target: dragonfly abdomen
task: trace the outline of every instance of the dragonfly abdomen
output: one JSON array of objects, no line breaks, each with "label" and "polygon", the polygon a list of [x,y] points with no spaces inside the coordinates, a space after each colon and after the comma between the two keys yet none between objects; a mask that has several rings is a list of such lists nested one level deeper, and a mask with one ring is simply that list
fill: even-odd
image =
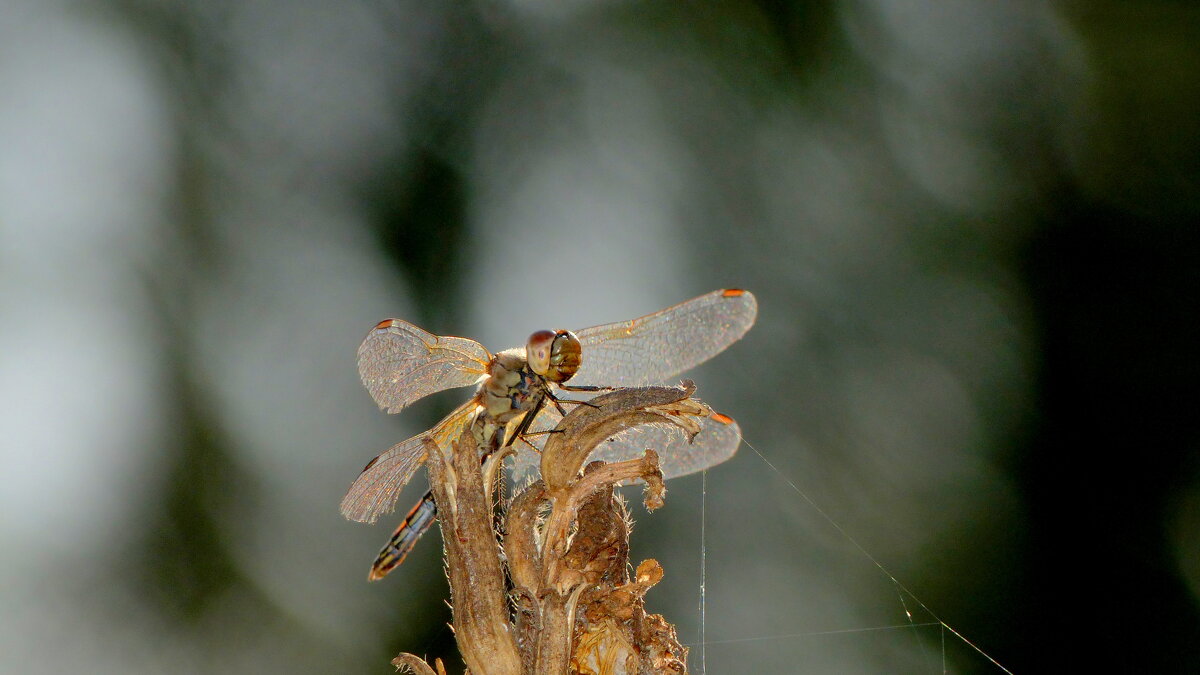
[{"label": "dragonfly abdomen", "polygon": [[369,576],[370,581],[381,579],[393,569],[401,564],[414,547],[421,536],[430,529],[438,511],[431,490],[413,507],[378,555],[372,566]]}]

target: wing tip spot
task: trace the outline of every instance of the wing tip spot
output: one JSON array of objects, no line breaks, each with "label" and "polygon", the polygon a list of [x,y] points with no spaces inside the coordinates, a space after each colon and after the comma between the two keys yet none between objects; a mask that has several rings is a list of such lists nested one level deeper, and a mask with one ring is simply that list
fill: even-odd
[{"label": "wing tip spot", "polygon": [[381,321],[375,325],[374,330],[377,330],[389,328],[394,324],[395,319],[386,319]]},{"label": "wing tip spot", "polygon": [[730,289],[722,289],[722,297],[739,297],[748,293],[743,289],[739,289],[734,288]]},{"label": "wing tip spot", "polygon": [[725,425],[729,425],[734,423],[734,419],[730,417],[721,413],[713,412],[710,416],[710,418],[719,423]]}]

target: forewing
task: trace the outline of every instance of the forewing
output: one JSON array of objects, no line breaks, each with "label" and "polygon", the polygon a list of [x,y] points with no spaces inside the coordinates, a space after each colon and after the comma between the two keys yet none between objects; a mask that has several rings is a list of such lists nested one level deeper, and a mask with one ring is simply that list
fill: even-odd
[{"label": "forewing", "polygon": [[470,339],[435,335],[401,319],[390,319],[379,323],[365,338],[358,350],[358,365],[362,381],[380,408],[394,414],[419,399],[442,390],[474,384],[486,374],[491,355],[482,345]]},{"label": "forewing", "polygon": [[742,337],[754,323],[757,311],[756,298],[748,291],[724,288],[637,319],[592,327],[577,332],[583,349],[581,367],[568,384],[578,386],[641,386],[663,382],[711,358]]},{"label": "forewing", "polygon": [[372,460],[363,470],[353,483],[340,504],[341,513],[350,520],[373,523],[382,515],[392,511],[401,492],[416,470],[428,457],[424,440],[429,437],[439,447],[447,447],[456,439],[471,420],[476,403],[473,399],[461,406],[429,430],[395,445]]},{"label": "forewing", "polygon": [[[716,414],[700,420],[701,430],[690,444],[686,433],[678,426],[669,422],[641,425],[631,428],[604,441],[592,452],[587,461],[601,460],[607,462],[623,461],[643,456],[646,449],[652,449],[659,455],[661,468],[666,479],[686,475],[706,469],[726,461],[734,455],[741,441],[740,429],[735,421],[725,415]],[[540,463],[540,450],[545,442],[546,434],[533,434],[516,443],[517,452],[513,463],[513,480],[516,485],[539,475]],[[558,423],[557,414],[547,410],[536,419],[531,428],[534,432],[552,428]]]}]

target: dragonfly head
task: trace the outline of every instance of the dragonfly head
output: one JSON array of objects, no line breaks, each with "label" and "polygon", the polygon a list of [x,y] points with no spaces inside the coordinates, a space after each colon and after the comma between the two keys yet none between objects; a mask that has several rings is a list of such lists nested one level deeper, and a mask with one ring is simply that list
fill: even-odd
[{"label": "dragonfly head", "polygon": [[533,372],[555,383],[565,382],[575,374],[581,364],[581,345],[576,335],[568,330],[553,331],[541,330],[532,334],[527,342],[526,351],[527,362]]}]

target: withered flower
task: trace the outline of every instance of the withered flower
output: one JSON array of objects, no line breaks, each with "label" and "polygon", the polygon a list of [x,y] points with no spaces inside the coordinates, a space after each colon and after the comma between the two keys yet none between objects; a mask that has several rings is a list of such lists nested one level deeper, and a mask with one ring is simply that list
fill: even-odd
[{"label": "withered flower", "polygon": [[[453,453],[429,452],[429,479],[438,505],[451,591],[455,637],[470,672],[476,675],[516,673],[606,675],[686,672],[687,649],[679,644],[673,627],[661,616],[645,614],[644,596],[664,575],[658,561],[643,560],[632,579],[629,574],[629,515],[613,488],[622,482],[644,482],[644,504],[649,511],[662,506],[665,490],[656,452],[649,447],[640,458],[617,462],[584,464],[597,446],[620,432],[644,424],[673,425],[691,438],[701,430],[700,420],[715,413],[693,397],[694,385],[686,380],[681,386],[619,389],[596,397],[568,412],[546,440],[541,463],[542,478],[518,491],[510,503],[502,537],[494,531],[493,478],[501,461],[495,436],[468,429],[457,439]],[[444,674],[440,661],[432,667],[412,654],[401,654],[393,663],[422,675]],[[481,465],[480,456],[493,455]]]}]

